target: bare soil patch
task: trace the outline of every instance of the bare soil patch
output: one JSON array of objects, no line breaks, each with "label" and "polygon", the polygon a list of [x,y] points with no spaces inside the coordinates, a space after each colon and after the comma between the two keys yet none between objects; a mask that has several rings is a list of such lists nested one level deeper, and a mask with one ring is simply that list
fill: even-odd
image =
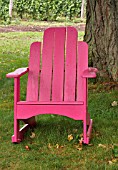
[{"label": "bare soil patch", "polygon": [[[5,32],[3,33],[8,32],[40,32],[44,31],[47,27],[48,26],[18,26],[14,25],[16,26],[4,26],[0,27],[0,32]],[[85,31],[85,24],[79,24],[81,25],[76,25],[75,28],[79,31]]]}]

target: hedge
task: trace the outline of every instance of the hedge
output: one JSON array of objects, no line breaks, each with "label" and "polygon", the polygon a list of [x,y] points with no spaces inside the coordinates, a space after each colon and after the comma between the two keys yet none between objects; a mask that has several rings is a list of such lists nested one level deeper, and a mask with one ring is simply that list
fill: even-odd
[{"label": "hedge", "polygon": [[[71,20],[74,17],[80,17],[81,4],[81,0],[14,0],[14,6],[13,13],[15,16],[15,17],[19,16],[22,20],[23,17],[29,17],[33,19],[37,19],[45,21],[50,20],[57,20],[59,16],[60,17],[65,17]],[[0,18],[6,21],[7,17],[8,19],[9,4],[9,0],[0,0]]]}]

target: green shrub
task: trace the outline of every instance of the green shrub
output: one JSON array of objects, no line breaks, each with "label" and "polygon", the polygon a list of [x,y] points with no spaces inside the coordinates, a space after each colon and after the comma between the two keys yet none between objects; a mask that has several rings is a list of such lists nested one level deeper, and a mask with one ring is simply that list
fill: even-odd
[{"label": "green shrub", "polygon": [[[81,0],[45,0],[15,0],[14,3],[14,9],[13,9],[16,13],[21,19],[26,15],[33,19],[37,19],[45,21],[49,20],[53,21],[58,19],[58,17],[64,17],[71,20],[74,17],[80,17],[81,4]],[[1,9],[0,13],[0,17],[5,20],[8,16],[8,14],[9,0],[0,0],[0,9]]]},{"label": "green shrub", "polygon": [[4,21],[8,21],[7,20],[9,17],[9,0],[0,0],[0,18],[4,20]]}]

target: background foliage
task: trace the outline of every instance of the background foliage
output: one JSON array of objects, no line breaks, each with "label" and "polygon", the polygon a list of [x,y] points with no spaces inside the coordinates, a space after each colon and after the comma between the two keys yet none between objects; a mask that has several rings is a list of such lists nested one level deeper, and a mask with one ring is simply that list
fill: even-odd
[{"label": "background foliage", "polygon": [[[44,0],[15,0],[14,3],[13,15],[15,16],[19,16],[22,20],[23,17],[29,17],[33,19],[37,19],[45,21],[49,20],[53,21],[58,19],[60,17],[66,17],[66,18],[71,20],[74,17],[80,17],[81,5],[81,0]],[[9,0],[0,0],[0,18],[6,20],[8,17]]]},{"label": "background foliage", "polygon": [[5,22],[9,16],[9,11],[8,13],[9,9],[9,0],[0,0],[0,19],[3,19]]}]

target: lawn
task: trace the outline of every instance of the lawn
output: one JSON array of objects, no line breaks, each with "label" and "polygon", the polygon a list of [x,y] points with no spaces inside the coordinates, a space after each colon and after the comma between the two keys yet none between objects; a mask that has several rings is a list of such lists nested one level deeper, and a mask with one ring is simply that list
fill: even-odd
[{"label": "lawn", "polygon": [[[111,103],[118,100],[118,91],[114,90],[105,90],[102,84],[95,84],[90,81],[89,88],[89,97],[88,101],[89,105],[89,111],[93,120],[93,130],[91,143],[87,146],[83,145],[81,150],[78,149],[79,147],[78,141],[81,137],[82,130],[82,126],[81,122],[75,121],[68,118],[55,115],[45,115],[37,116],[37,127],[34,131],[35,136],[33,139],[31,135],[33,133],[30,131],[26,134],[25,139],[22,143],[18,144],[11,144],[11,137],[13,133],[13,80],[5,77],[6,73],[10,72],[19,67],[25,67],[28,65],[29,47],[31,42],[37,41],[41,41],[43,33],[41,32],[23,32],[16,33],[0,33],[0,133],[0,170],[4,169],[7,170],[27,170],[25,169],[34,170],[101,170],[118,170],[117,159],[118,161],[116,152],[118,152],[114,147],[118,142],[118,133],[117,129],[118,125],[118,106],[111,107]],[[26,82],[27,76],[24,76],[21,80],[21,99],[25,99],[26,90]],[[72,134],[74,138],[70,141],[68,141],[68,135]],[[79,32],[79,39],[81,39],[85,32]]]}]

